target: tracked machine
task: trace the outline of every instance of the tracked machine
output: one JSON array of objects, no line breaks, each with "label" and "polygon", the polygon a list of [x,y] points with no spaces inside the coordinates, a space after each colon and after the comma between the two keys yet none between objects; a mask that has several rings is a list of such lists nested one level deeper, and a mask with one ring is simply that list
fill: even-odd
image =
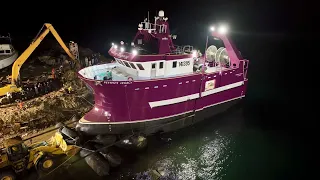
[{"label": "tracked machine", "polygon": [[[75,56],[69,49],[65,44],[57,32],[51,24],[45,23],[38,34],[34,41],[32,41],[28,48],[22,53],[14,63],[12,67],[12,74],[9,78],[10,84],[7,84],[0,88],[0,105],[16,101],[17,100],[23,100],[30,99],[36,96],[34,84],[30,83],[26,84],[21,82],[20,74],[20,70],[23,64],[27,61],[29,57],[32,53],[39,45],[49,32],[51,32],[60,45],[66,53],[73,61],[76,65],[77,68],[79,64]],[[52,82],[59,81],[59,79],[55,79],[52,77],[45,77],[46,80]],[[52,91],[60,87],[56,87],[50,90]],[[56,84],[57,86],[62,85],[58,82]]]}]

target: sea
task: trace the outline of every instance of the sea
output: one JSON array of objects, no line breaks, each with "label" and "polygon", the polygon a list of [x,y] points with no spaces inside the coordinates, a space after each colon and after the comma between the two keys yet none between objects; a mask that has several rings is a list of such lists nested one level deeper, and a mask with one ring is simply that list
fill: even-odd
[{"label": "sea", "polygon": [[[247,94],[242,103],[219,115],[212,117],[192,126],[173,132],[165,134],[160,137],[154,136],[148,138],[148,149],[143,152],[123,152],[123,162],[120,167],[111,169],[109,177],[98,177],[83,160],[70,159],[69,166],[58,169],[42,179],[76,180],[80,179],[101,180],[118,180],[135,179],[142,174],[154,170],[160,170],[171,177],[166,179],[197,180],[259,180],[310,179],[311,174],[317,171],[309,169],[312,165],[308,163],[313,157],[313,150],[316,145],[310,133],[306,133],[306,124],[310,122],[306,114],[303,119],[298,117],[298,96],[291,96],[292,88],[298,88],[294,83],[294,74],[284,62],[289,62],[289,55],[280,51],[284,41],[290,44],[290,40],[280,38],[257,37],[253,40],[243,39],[241,50],[251,60],[249,66],[249,82]],[[312,145],[306,145],[306,141],[312,141]]]}]

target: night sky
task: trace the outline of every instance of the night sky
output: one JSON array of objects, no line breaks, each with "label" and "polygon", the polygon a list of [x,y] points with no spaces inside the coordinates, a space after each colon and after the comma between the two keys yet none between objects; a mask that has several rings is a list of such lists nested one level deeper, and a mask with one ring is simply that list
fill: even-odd
[{"label": "night sky", "polygon": [[[286,129],[296,136],[301,130],[310,132],[318,117],[310,117],[311,109],[314,99],[310,90],[314,90],[311,83],[315,77],[310,71],[306,71],[308,64],[315,68],[315,51],[311,50],[312,46],[306,43],[317,25],[315,18],[316,11],[304,1],[242,1],[238,0],[230,1],[225,0],[169,1],[140,1],[109,0],[88,4],[94,1],[77,1],[73,5],[72,1],[36,1],[32,3],[23,0],[18,6],[11,4],[6,15],[2,10],[2,17],[7,15],[0,27],[0,33],[10,32],[16,43],[25,44],[25,48],[46,21],[51,23],[65,41],[72,40],[77,42],[82,46],[104,53],[110,48],[111,42],[131,41],[137,30],[138,23],[144,19],[149,11],[152,19],[158,10],[164,10],[165,14],[169,19],[172,34],[177,34],[178,38],[174,43],[181,44],[191,44],[203,51],[208,30],[211,24],[221,22],[228,23],[231,29],[230,34],[244,57],[250,60],[249,69],[249,88],[247,96],[248,109],[247,114],[258,116],[259,120],[252,118],[252,122],[266,129]],[[17,7],[16,11],[9,12],[13,7]]]},{"label": "night sky", "polygon": [[[253,107],[261,106],[260,110],[266,115],[262,116],[267,118],[266,123],[272,122],[271,126],[279,121],[268,118],[274,114],[286,116],[293,110],[287,107],[297,103],[296,91],[307,90],[305,86],[297,86],[297,82],[306,82],[306,80],[299,80],[297,69],[302,69],[296,64],[311,63],[301,60],[311,54],[311,47],[300,41],[309,40],[304,36],[315,30],[315,23],[308,23],[314,21],[310,16],[316,13],[306,3],[293,1],[287,2],[273,1],[245,1],[209,0],[187,1],[134,1],[115,0],[111,1],[89,1],[78,1],[74,3],[70,1],[51,1],[31,3],[27,1],[21,1],[17,7],[15,3],[2,2],[1,6],[16,7],[15,11],[9,12],[9,8],[2,12],[3,17],[8,16],[0,26],[0,33],[10,32],[16,46],[24,50],[35,36],[45,22],[51,22],[65,42],[71,40],[78,42],[80,46],[87,47],[100,52],[106,54],[112,42],[131,41],[136,33],[139,22],[143,21],[149,10],[151,19],[155,16],[157,11],[164,10],[166,15],[169,19],[171,33],[179,35],[175,43],[182,45],[189,44],[194,46],[203,52],[209,28],[212,24],[221,22],[229,24],[231,30],[230,35],[245,58],[250,59],[248,100],[252,99]],[[307,93],[300,99],[302,100],[311,93]],[[53,38],[51,34],[46,38]],[[310,53],[302,53],[303,50]]]}]

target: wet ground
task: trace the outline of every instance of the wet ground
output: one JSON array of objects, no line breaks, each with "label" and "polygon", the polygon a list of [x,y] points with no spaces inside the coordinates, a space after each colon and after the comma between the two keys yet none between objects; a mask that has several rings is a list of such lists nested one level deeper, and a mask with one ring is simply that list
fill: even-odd
[{"label": "wet ground", "polygon": [[[197,179],[206,180],[217,179],[221,180],[238,179],[262,180],[281,179],[289,179],[293,177],[294,164],[298,163],[293,161],[292,147],[290,143],[292,138],[285,133],[277,131],[263,129],[248,124],[242,108],[236,108],[226,113],[211,118],[196,125],[165,135],[161,139],[154,137],[149,138],[149,146],[146,152],[137,154],[128,152],[120,152],[124,157],[124,162],[119,169],[111,169],[111,174],[108,180],[116,180],[135,179],[136,173],[142,173],[148,170],[159,169],[167,173],[172,175],[173,179],[193,180]],[[61,168],[44,178],[47,179],[58,179],[62,180],[81,179],[101,180],[107,177],[98,177],[86,164],[83,160],[78,161],[74,158],[68,162],[77,161],[66,169]],[[30,179],[37,179],[35,177]]]}]

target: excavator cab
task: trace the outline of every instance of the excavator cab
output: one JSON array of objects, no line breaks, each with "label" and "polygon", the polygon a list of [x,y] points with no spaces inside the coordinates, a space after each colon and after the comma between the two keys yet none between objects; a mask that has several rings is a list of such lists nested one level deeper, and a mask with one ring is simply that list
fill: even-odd
[{"label": "excavator cab", "polygon": [[27,167],[29,158],[29,150],[27,146],[23,143],[22,138],[17,136],[18,137],[11,138],[5,141],[4,144],[6,149],[7,157],[8,155],[8,160],[16,174],[17,173],[24,171]]}]

